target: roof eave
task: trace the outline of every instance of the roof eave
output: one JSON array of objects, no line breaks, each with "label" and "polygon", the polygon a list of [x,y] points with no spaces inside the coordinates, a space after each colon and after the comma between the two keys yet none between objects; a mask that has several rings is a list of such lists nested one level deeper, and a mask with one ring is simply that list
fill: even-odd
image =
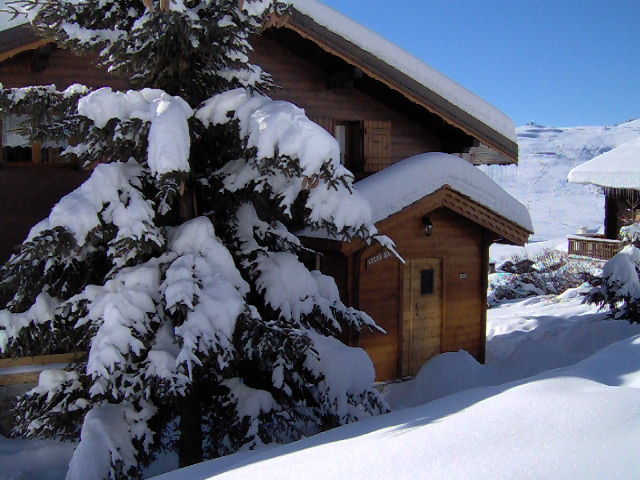
[{"label": "roof eave", "polygon": [[356,66],[371,76],[397,91],[413,102],[442,118],[446,122],[458,128],[476,139],[481,143],[488,145],[504,155],[513,163],[518,163],[518,147],[517,143],[503,135],[419,82],[363,49],[314,21],[312,18],[294,10],[283,26],[296,32],[302,36],[311,40],[325,50]]},{"label": "roof eave", "polygon": [[53,40],[39,37],[33,30],[29,24],[23,24],[0,32],[0,62],[3,62],[23,52],[36,49],[49,43],[53,42]]},{"label": "roof eave", "polygon": [[493,232],[500,238],[514,245],[523,246],[533,232],[470,198],[448,185],[444,186],[383,220],[377,221],[376,226],[383,233],[399,223],[405,222],[407,217],[425,215],[439,208],[446,208],[455,212],[489,231]]}]

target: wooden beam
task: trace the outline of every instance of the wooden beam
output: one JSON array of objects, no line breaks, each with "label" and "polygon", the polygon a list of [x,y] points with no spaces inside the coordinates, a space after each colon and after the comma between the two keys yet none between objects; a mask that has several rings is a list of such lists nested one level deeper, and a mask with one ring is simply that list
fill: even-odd
[{"label": "wooden beam", "polygon": [[4,375],[0,375],[0,386],[4,386],[25,384],[34,383],[38,383],[39,379],[40,372],[26,372],[28,373],[23,373]]},{"label": "wooden beam", "polygon": [[17,55],[26,51],[35,50],[50,43],[54,43],[53,39],[49,38],[39,39],[35,41],[20,46],[6,52],[0,53],[0,63],[5,61]]},{"label": "wooden beam", "polygon": [[62,354],[39,356],[28,357],[10,358],[0,359],[0,368],[5,368],[25,366],[43,365],[61,363],[68,363],[78,359],[83,354],[79,353],[65,353],[67,354]]},{"label": "wooden beam", "polygon": [[16,385],[28,383],[37,383],[41,372],[46,369],[46,365],[61,364],[67,364],[82,357],[82,353],[68,353],[66,354],[47,355],[43,356],[25,357],[0,359],[0,369],[20,367],[32,367],[31,371],[14,373],[8,373],[4,374],[0,372],[0,386]]},{"label": "wooden beam", "polygon": [[42,162],[42,147],[40,143],[33,143],[31,147],[32,151],[32,163],[35,165],[40,165]]}]

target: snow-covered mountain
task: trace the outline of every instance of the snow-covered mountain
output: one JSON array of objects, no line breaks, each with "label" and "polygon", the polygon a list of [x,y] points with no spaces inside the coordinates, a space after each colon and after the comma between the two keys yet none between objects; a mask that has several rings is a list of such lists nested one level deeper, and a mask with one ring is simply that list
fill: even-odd
[{"label": "snow-covered mountain", "polygon": [[604,198],[596,187],[567,183],[567,174],[573,168],[640,135],[640,120],[634,120],[620,125],[601,127],[594,126],[557,128],[532,124],[517,128],[518,143],[520,148],[520,162],[518,166],[499,166],[483,167],[485,171],[504,188],[529,208],[534,224],[535,233],[532,240],[543,240],[561,237],[575,232],[581,226],[597,229],[602,225],[604,213]]}]

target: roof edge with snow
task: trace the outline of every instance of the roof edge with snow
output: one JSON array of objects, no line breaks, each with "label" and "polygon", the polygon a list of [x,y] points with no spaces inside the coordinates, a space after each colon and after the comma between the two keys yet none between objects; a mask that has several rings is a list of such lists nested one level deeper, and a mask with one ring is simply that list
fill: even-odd
[{"label": "roof edge with snow", "polygon": [[[456,212],[513,244],[523,245],[533,231],[533,225],[527,208],[507,192],[482,171],[456,155],[435,152],[413,156],[394,164],[379,172],[356,183],[354,188],[371,206],[372,220],[378,228],[383,229],[404,218],[403,214],[411,210],[430,211],[444,207]],[[307,229],[298,233],[303,237],[333,240],[325,231],[313,231]],[[359,245],[350,245],[347,250],[357,250]]]},{"label": "roof edge with snow", "polygon": [[640,190],[640,136],[596,157],[572,169],[568,175],[568,181],[574,183],[595,185],[607,188],[630,189]]},{"label": "roof edge with snow", "polygon": [[[364,71],[368,74],[445,121],[476,139],[480,144],[488,146],[502,154],[495,163],[518,163],[518,148],[513,120],[487,102],[383,37],[317,0],[291,0],[293,14],[284,22],[274,22],[313,41],[322,48]],[[23,25],[0,32],[0,61],[4,61],[21,52],[39,47],[53,40],[39,38],[28,25]]]},{"label": "roof edge with snow", "polygon": [[514,122],[505,114],[487,102],[383,37],[316,0],[292,0],[293,13],[284,26],[315,42],[324,49],[366,72],[373,77],[401,93],[410,100],[442,118],[447,122],[506,156],[506,163],[518,163],[518,150]]}]

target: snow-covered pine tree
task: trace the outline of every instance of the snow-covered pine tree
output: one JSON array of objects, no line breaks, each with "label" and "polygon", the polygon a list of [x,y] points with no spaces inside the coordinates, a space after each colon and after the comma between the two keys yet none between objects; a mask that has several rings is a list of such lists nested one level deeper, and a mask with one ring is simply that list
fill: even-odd
[{"label": "snow-covered pine tree", "polygon": [[346,331],[376,328],[372,318],[341,303],[334,280],[305,266],[315,258],[294,233],[301,229],[322,230],[341,239],[359,238],[394,248],[388,239],[376,236],[368,205],[352,190],[352,175],[340,165],[337,142],[294,105],[267,98],[273,80],[249,61],[250,42],[268,15],[282,14],[288,5],[276,0],[173,0],[162,7],[143,0],[20,0],[10,5],[26,11],[34,27],[67,49],[98,52],[100,63],[114,73],[127,76],[137,90],[116,93],[107,87],[93,91],[77,85],[61,92],[50,86],[0,91],[1,111],[29,115],[22,131],[32,139],[68,142],[65,153],[93,170],[90,179],[56,205],[47,219],[37,224],[0,272],[0,348],[5,356],[78,352],[78,361],[64,369],[42,372],[39,385],[21,398],[15,407],[16,434],[79,441],[66,478],[87,480],[139,478],[143,469],[162,448],[178,451],[181,465],[269,443],[285,442],[386,410],[372,385],[374,371],[366,354],[335,339]]},{"label": "snow-covered pine tree", "polygon": [[586,303],[596,304],[604,309],[608,309],[611,318],[625,320],[634,323],[640,323],[640,224],[636,223],[622,228],[620,235],[624,248],[606,263],[603,268],[601,278],[592,279],[593,287],[585,298]]}]

